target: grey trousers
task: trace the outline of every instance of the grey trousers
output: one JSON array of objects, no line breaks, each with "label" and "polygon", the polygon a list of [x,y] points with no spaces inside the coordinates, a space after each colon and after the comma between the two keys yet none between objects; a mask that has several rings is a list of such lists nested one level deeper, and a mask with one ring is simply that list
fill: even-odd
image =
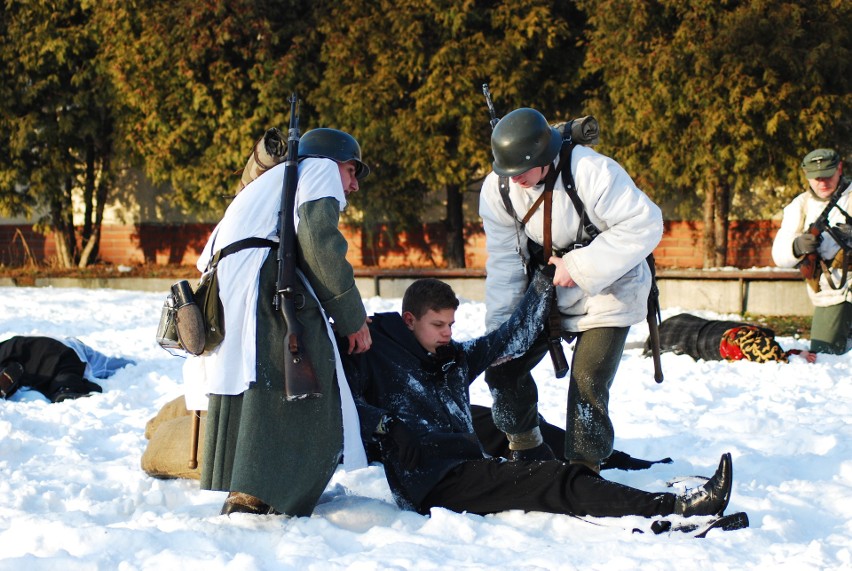
[{"label": "grey trousers", "polygon": [[[613,452],[614,430],[608,413],[609,393],[624,349],[629,327],[605,327],[593,329],[577,334],[571,365],[567,406],[564,458],[571,460],[576,459],[598,464]],[[484,375],[493,399],[492,414],[496,426],[505,433],[516,434],[528,431],[538,426],[538,390],[530,371],[538,364],[547,352],[547,336],[542,334],[526,354],[516,359],[488,369]]]}]

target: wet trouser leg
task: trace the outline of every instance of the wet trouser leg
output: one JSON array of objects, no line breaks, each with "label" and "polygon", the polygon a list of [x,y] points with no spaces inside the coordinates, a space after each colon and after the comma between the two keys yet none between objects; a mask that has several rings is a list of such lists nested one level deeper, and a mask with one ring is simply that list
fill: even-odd
[{"label": "wet trouser leg", "polygon": [[529,350],[522,356],[497,366],[491,367],[485,371],[485,380],[489,387],[493,399],[492,412],[495,425],[503,432],[509,434],[519,434],[538,427],[538,396],[536,384],[530,372],[541,360],[547,351],[547,337],[543,334],[537,339]]},{"label": "wet trouser leg", "polygon": [[579,334],[574,348],[568,394],[566,425],[565,458],[572,460],[582,460],[592,464],[598,464],[613,452],[614,430],[608,412],[609,392],[622,355],[629,327],[602,327],[588,330]]},{"label": "wet trouser leg", "polygon": [[812,319],[810,351],[835,354],[844,354],[847,349],[847,341],[852,323],[852,303],[847,302],[825,307],[816,307]]},{"label": "wet trouser leg", "polygon": [[620,517],[625,515],[656,516],[671,515],[674,511],[675,495],[670,493],[650,493],[607,480],[583,466],[571,465],[558,460],[542,462],[507,462],[492,458],[464,462],[449,473],[426,495],[419,510],[426,514],[431,507],[442,507],[453,511],[486,514],[515,509],[554,513],[608,517]]}]

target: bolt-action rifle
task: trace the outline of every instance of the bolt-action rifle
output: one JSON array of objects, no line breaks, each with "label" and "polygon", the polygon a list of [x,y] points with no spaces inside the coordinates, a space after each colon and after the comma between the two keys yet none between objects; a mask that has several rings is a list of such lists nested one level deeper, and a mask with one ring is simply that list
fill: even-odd
[{"label": "bolt-action rifle", "polygon": [[287,400],[297,400],[322,396],[321,389],[309,354],[302,338],[304,329],[296,316],[297,304],[305,301],[296,299],[301,296],[295,292],[296,276],[296,236],[294,215],[295,201],[298,179],[298,157],[299,131],[297,107],[298,103],[297,95],[293,93],[290,99],[290,119],[288,135],[287,154],[285,161],[281,203],[278,231],[279,241],[277,253],[278,269],[274,307],[276,311],[280,310],[285,320],[287,329],[287,353],[284,363],[284,372],[285,394]]},{"label": "bolt-action rifle", "polygon": [[[565,376],[569,369],[568,363],[562,345],[562,329],[561,316],[559,312],[558,307],[555,287],[552,291],[550,309],[546,326],[548,334],[548,350],[553,366],[556,378],[561,378]],[[482,88],[486,101],[490,116],[490,124],[492,131],[499,121],[492,100],[488,84],[483,84]],[[545,263],[552,253],[546,251],[543,255]],[[549,232],[550,228],[546,228],[544,232]]]},{"label": "bolt-action rifle", "polygon": [[[845,259],[847,253],[852,247],[849,236],[836,227],[830,225],[829,216],[832,210],[836,208],[844,215],[847,224],[852,223],[852,217],[837,204],[843,193],[843,185],[839,184],[826,206],[815,221],[810,224],[806,232],[821,240],[821,234],[826,231],[843,250]],[[825,265],[818,252],[814,251],[805,255],[796,265],[804,279],[815,292],[819,292],[821,288],[819,282],[821,272],[826,271],[829,286],[833,289],[838,289],[844,285],[846,281],[848,266],[847,262],[843,264],[843,273],[840,284],[835,286]]]}]

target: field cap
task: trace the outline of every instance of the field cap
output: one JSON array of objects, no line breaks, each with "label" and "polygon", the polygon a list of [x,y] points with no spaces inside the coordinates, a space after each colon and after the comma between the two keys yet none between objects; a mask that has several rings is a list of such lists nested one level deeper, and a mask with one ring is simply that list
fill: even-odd
[{"label": "field cap", "polygon": [[832,149],[818,149],[809,153],[805,156],[801,165],[805,173],[807,179],[827,178],[833,176],[837,169],[839,162],[839,156],[837,152]]}]

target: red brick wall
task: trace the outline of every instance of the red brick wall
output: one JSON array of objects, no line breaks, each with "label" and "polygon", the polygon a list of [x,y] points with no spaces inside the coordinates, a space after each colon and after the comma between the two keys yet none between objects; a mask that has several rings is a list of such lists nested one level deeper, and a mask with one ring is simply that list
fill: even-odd
[{"label": "red brick wall", "polygon": [[[114,264],[193,265],[214,225],[208,224],[144,224],[136,226],[109,225],[102,228],[100,255],[103,261]],[[362,242],[360,229],[343,229],[350,244],[348,259],[356,267],[410,268],[425,267],[446,267],[439,246],[445,242],[446,230],[441,224],[426,224],[418,231],[394,236],[384,228],[378,228],[369,240]],[[735,221],[730,224],[727,266],[742,268],[773,266],[770,250],[778,222],[765,221]],[[664,236],[655,252],[657,266],[667,268],[702,268],[701,235],[703,223],[686,221],[666,222]],[[26,262],[24,243],[39,263],[48,263],[56,256],[53,238],[35,233],[30,226],[0,225],[0,265],[19,266]],[[466,268],[484,268],[486,257],[484,235],[479,224],[469,224],[464,228]]]}]

